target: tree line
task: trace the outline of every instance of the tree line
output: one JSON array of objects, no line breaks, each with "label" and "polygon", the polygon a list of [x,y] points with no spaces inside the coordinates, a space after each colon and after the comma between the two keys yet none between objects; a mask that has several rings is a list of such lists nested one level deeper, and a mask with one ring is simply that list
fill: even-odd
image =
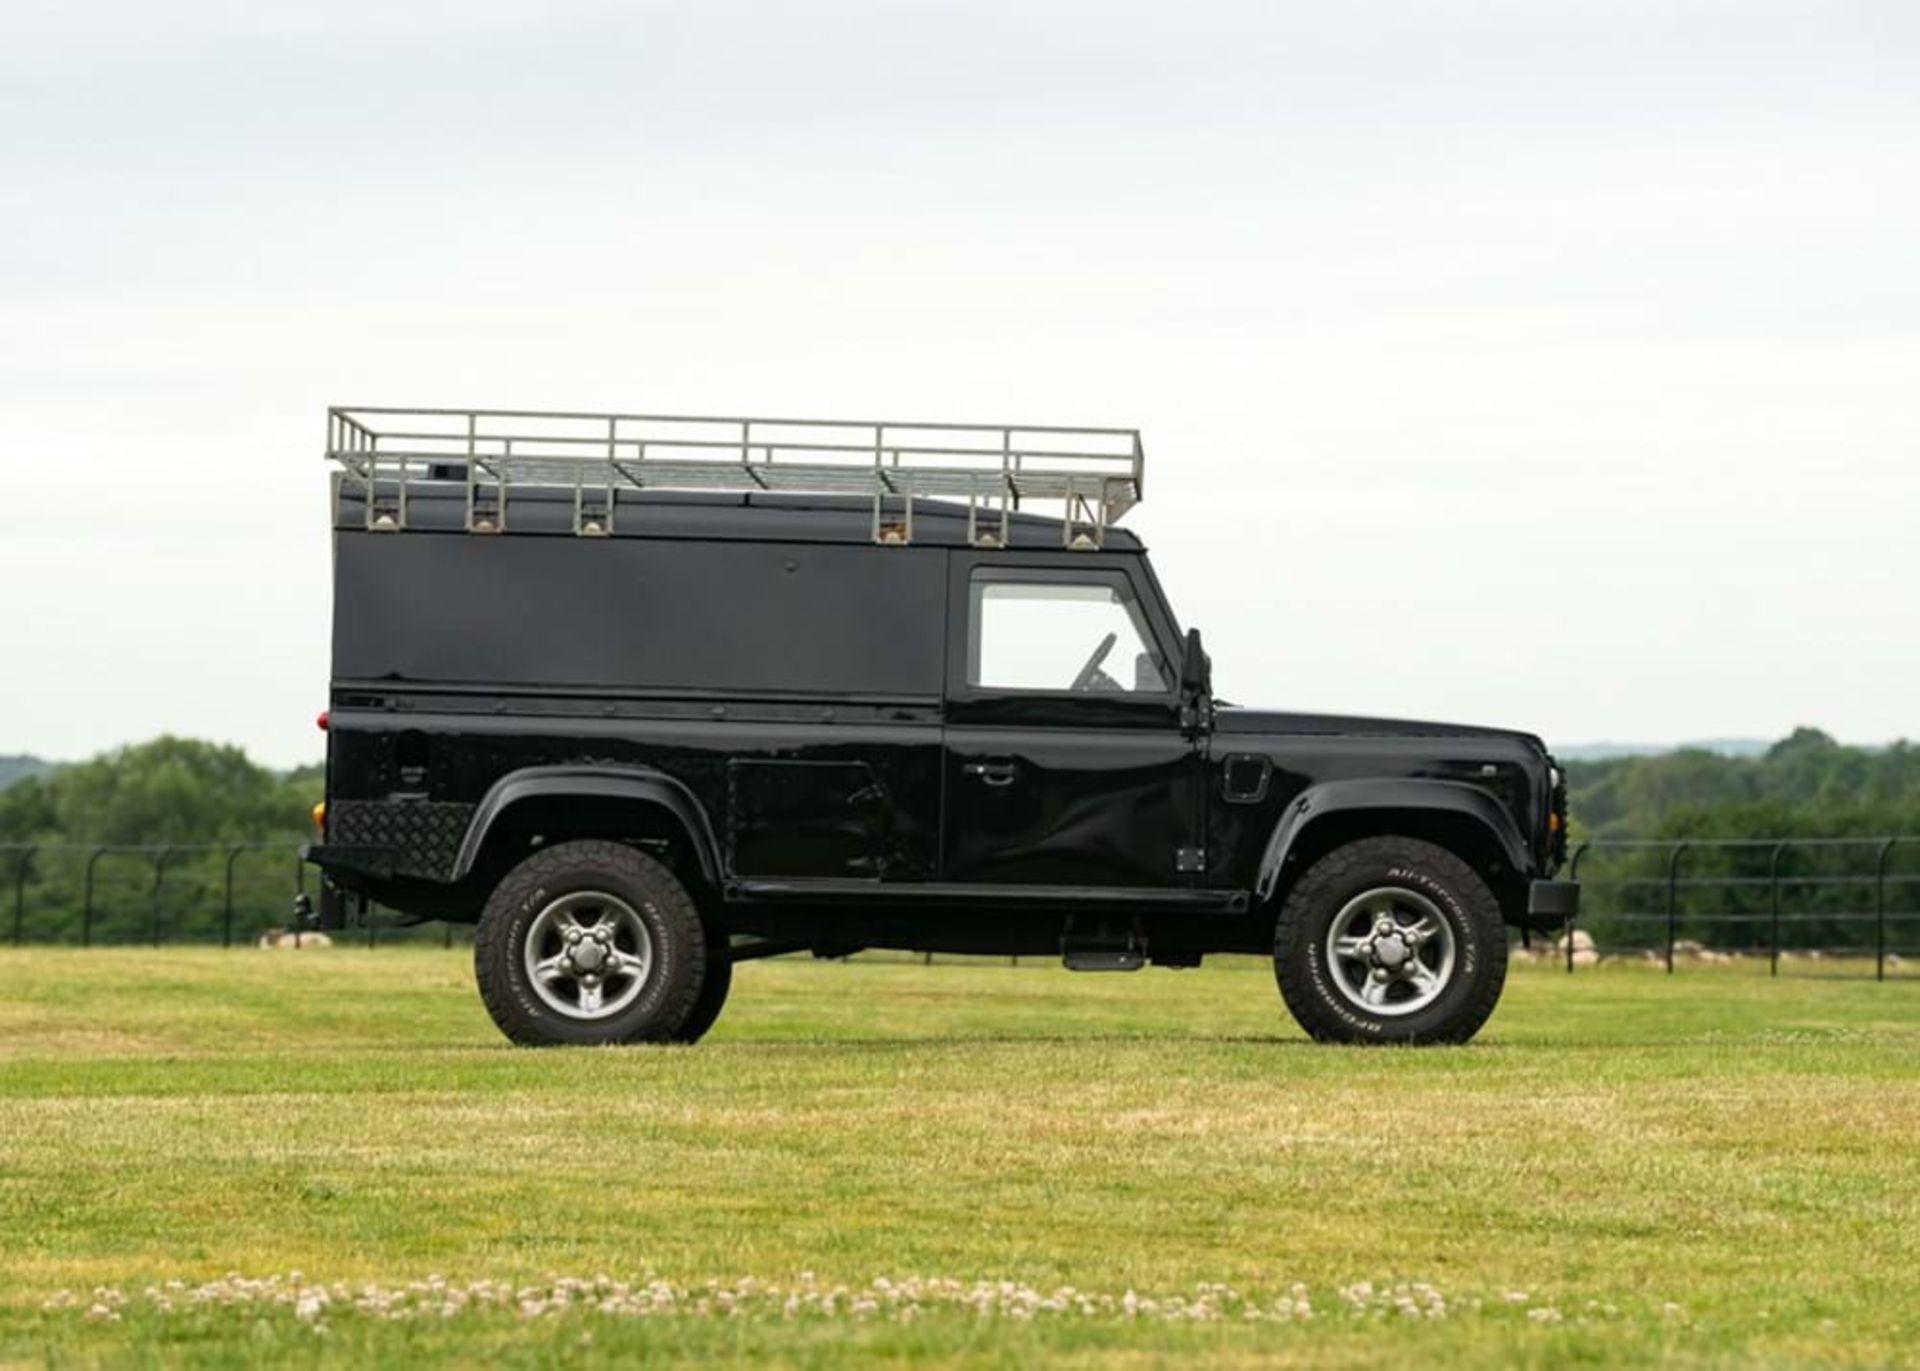
[{"label": "tree line", "polygon": [[123,747],[82,762],[32,773],[0,790],[0,843],[81,844],[216,844],[280,838],[299,841],[308,825],[311,806],[322,797],[324,767],[317,764],[281,773],[254,763],[241,748],[165,735],[150,742]]},{"label": "tree line", "polygon": [[1729,756],[1701,749],[1684,748],[1664,754],[1567,763],[1572,836],[1576,838],[1831,837],[1870,834],[1920,834],[1920,748],[1904,740],[1879,749],[1843,745],[1819,729],[1801,728],[1757,756]]}]

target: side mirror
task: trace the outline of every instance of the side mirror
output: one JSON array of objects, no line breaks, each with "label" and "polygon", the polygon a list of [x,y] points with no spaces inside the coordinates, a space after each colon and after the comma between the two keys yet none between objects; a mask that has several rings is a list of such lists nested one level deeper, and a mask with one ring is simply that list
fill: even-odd
[{"label": "side mirror", "polygon": [[1210,661],[1203,648],[1200,631],[1195,627],[1187,631],[1179,679],[1180,692],[1183,699],[1192,700],[1209,695],[1211,691]]}]

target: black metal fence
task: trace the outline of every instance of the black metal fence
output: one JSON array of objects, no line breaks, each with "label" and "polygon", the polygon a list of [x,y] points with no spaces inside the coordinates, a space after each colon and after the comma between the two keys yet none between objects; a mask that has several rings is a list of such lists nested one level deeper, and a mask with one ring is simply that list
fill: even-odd
[{"label": "black metal fence", "polygon": [[[1593,841],[1576,845],[1568,869],[1583,885],[1583,911],[1573,928],[1551,945],[1567,969],[1633,954],[1658,960],[1671,973],[1679,962],[1704,955],[1764,958],[1776,976],[1785,962],[1832,957],[1871,959],[1877,979],[1902,970],[1920,951],[1920,836]],[[294,841],[187,845],[0,845],[0,886],[7,939],[13,944],[251,944],[268,931],[291,930],[293,900],[312,880]],[[368,944],[467,941],[470,931],[443,924],[403,925],[377,911],[357,936]]]},{"label": "black metal fence", "polygon": [[1920,950],[1920,836],[1658,840],[1599,840],[1576,845],[1568,873],[1582,883],[1582,911],[1575,926],[1555,946],[1568,970],[1610,956],[1650,952],[1671,974],[1678,960],[1709,953],[1765,958],[1771,974],[1779,975],[1783,959],[1840,957],[1871,958],[1880,980]]},{"label": "black metal fence", "polygon": [[[271,931],[301,938],[292,928],[294,898],[309,889],[313,874],[300,857],[296,840],[209,844],[137,845],[0,845],[0,894],[5,894],[5,937],[13,944],[77,945],[250,944]],[[355,930],[372,947],[384,942],[454,941],[452,925],[404,925],[376,913],[363,930]]]}]

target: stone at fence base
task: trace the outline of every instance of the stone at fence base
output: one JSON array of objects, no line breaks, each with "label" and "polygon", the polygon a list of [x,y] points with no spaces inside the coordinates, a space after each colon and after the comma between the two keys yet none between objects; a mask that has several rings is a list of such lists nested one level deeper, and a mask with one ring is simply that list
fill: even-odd
[{"label": "stone at fence base", "polygon": [[332,947],[332,940],[324,933],[313,931],[303,932],[297,935],[289,930],[274,928],[263,933],[258,940],[258,946],[263,949],[275,949],[300,950]]},{"label": "stone at fence base", "polygon": [[[1709,964],[1723,964],[1732,962],[1741,954],[1714,949],[1695,939],[1678,939],[1673,945],[1674,960],[1684,960]],[[1663,960],[1665,954],[1658,954]]]},{"label": "stone at fence base", "polygon": [[1552,958],[1563,963],[1568,961],[1568,945],[1570,937],[1572,949],[1571,964],[1575,968],[1596,966],[1600,960],[1592,935],[1586,929],[1575,929],[1569,934],[1564,934],[1554,940]]}]

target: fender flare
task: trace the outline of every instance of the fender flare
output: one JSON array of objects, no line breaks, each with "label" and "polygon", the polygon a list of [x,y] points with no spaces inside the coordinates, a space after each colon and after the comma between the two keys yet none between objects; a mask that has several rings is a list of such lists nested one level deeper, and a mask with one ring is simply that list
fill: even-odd
[{"label": "fender flare", "polygon": [[671,775],[646,767],[591,765],[530,766],[505,774],[491,786],[472,816],[455,860],[452,879],[461,880],[471,873],[495,824],[512,806],[531,799],[557,797],[635,801],[655,805],[667,811],[685,829],[706,880],[717,886],[721,880],[717,841],[705,809],[687,785]]},{"label": "fender flare", "polygon": [[1308,788],[1292,801],[1276,823],[1263,854],[1254,889],[1262,901],[1271,897],[1286,861],[1301,834],[1314,823],[1334,814],[1370,811],[1422,810],[1466,817],[1485,827],[1516,874],[1531,870],[1532,857],[1509,812],[1489,791],[1463,782],[1410,778],[1369,778],[1326,782]]}]

